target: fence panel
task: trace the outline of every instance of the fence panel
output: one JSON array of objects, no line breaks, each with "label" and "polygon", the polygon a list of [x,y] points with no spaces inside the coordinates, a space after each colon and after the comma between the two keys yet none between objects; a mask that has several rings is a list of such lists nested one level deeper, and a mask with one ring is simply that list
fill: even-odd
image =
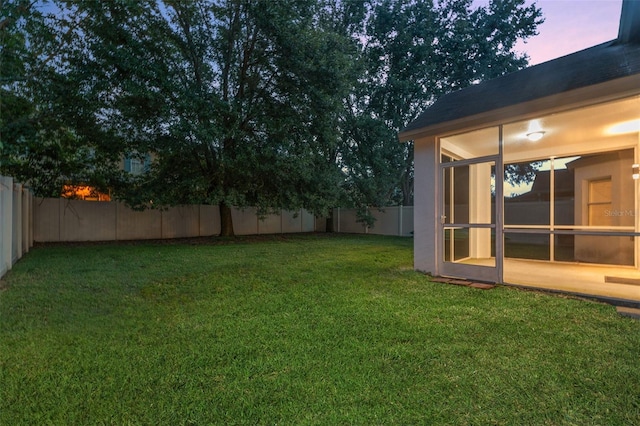
[{"label": "fence panel", "polygon": [[41,242],[56,242],[60,241],[60,208],[59,204],[63,200],[55,198],[34,198],[33,223],[34,240]]},{"label": "fence panel", "polygon": [[221,230],[220,221],[220,215],[219,206],[215,205],[199,205],[200,213],[199,236],[210,236],[219,235]]},{"label": "fence panel", "polygon": [[399,235],[400,211],[399,207],[387,207],[383,209],[385,210],[371,209],[370,212],[375,219],[373,227],[369,228],[369,233],[384,235]]},{"label": "fence panel", "polygon": [[289,233],[306,232],[304,226],[304,216],[302,211],[282,211],[280,217],[281,215],[281,229],[283,233]]},{"label": "fence panel", "polygon": [[[39,199],[33,203],[33,240],[41,242],[137,240],[180,238],[218,235],[221,229],[219,207],[210,205],[178,206],[163,210],[134,211],[119,202],[100,202],[51,198]],[[306,211],[292,212],[283,211],[259,220],[254,207],[245,209],[232,209],[234,229],[236,235],[249,235],[278,233],[313,232],[315,227],[315,216]]]},{"label": "fence panel", "polygon": [[342,233],[367,233],[367,227],[361,223],[357,222],[357,217],[355,209],[345,209],[339,208],[334,210],[334,231]]},{"label": "fence panel", "polygon": [[13,179],[9,177],[0,176],[0,278],[12,267],[12,245],[13,231],[12,227],[13,219]]},{"label": "fence panel", "polygon": [[200,219],[198,206],[177,206],[162,212],[162,239],[195,237],[199,236],[200,227],[199,225]]},{"label": "fence panel", "polygon": [[32,225],[32,197],[30,192],[28,189],[24,188],[22,192],[21,203],[22,201],[22,227],[21,231],[22,245],[22,256],[30,250],[32,243],[32,231],[31,233]]},{"label": "fence panel", "polygon": [[413,206],[401,206],[402,212],[401,218],[402,220],[400,227],[402,236],[413,236],[414,232],[414,210]]},{"label": "fence panel", "polygon": [[0,278],[29,250],[33,243],[32,237],[33,235],[31,213],[32,197],[29,189],[22,184],[14,181],[11,177],[0,176]]},{"label": "fence panel", "polygon": [[258,234],[275,234],[282,233],[283,226],[282,221],[282,214],[270,214],[263,218],[258,220],[257,226],[258,228]]},{"label": "fence panel", "polygon": [[163,226],[162,217],[162,212],[158,210],[153,210],[135,211],[129,208],[124,203],[117,203],[117,213],[116,236],[118,240],[134,240],[157,239],[161,239]]},{"label": "fence panel", "polygon": [[61,199],[59,204],[60,212],[60,241],[109,241],[116,240],[116,231],[117,203],[111,202],[95,202],[79,200],[73,200]]},{"label": "fence panel", "polygon": [[234,227],[234,231],[236,235],[254,235],[258,234],[258,219],[255,207],[241,210],[237,209],[232,209],[232,218]]},{"label": "fence panel", "polygon": [[302,232],[316,232],[316,219],[315,215],[305,210],[301,210],[300,217],[301,215],[301,220]]},{"label": "fence panel", "polygon": [[12,194],[12,223],[11,232],[12,236],[11,253],[11,262],[12,266],[22,255],[22,184],[14,182]]},{"label": "fence panel", "polygon": [[333,210],[334,231],[345,233],[366,233],[382,235],[412,236],[414,228],[413,217],[413,206],[395,206],[393,207],[386,207],[381,210],[371,208],[370,213],[375,219],[373,227],[366,227],[364,224],[357,222],[357,209],[349,209],[337,208]]},{"label": "fence panel", "polygon": [[[117,202],[98,202],[49,198],[36,200],[33,204],[33,240],[43,242],[131,240],[180,238],[218,235],[220,231],[220,216],[218,206],[205,205],[195,206],[180,206],[162,210],[134,211]],[[283,211],[279,214],[273,214],[261,219],[257,216],[255,208],[231,209],[235,235],[249,235],[324,231],[325,218],[318,219],[312,214],[304,210],[296,211]],[[411,236],[413,232],[413,207],[388,207],[382,211],[374,210],[370,213],[377,219],[371,229],[358,222],[355,209],[335,209],[333,214],[334,232]]]}]

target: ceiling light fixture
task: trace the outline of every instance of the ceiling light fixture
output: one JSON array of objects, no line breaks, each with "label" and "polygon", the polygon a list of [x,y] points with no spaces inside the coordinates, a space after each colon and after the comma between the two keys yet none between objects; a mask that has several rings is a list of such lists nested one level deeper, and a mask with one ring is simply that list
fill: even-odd
[{"label": "ceiling light fixture", "polygon": [[627,121],[612,126],[607,129],[607,133],[613,135],[640,132],[640,118],[635,120]]},{"label": "ceiling light fixture", "polygon": [[542,139],[545,133],[545,131],[535,131],[533,132],[527,133],[526,136],[530,141],[534,142],[538,141]]}]

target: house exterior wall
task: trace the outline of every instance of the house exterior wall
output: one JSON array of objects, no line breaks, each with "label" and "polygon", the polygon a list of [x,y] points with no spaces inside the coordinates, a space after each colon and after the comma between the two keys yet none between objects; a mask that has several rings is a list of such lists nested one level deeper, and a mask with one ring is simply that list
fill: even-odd
[{"label": "house exterior wall", "polygon": [[440,196],[438,189],[439,185],[438,172],[438,148],[435,138],[425,138],[414,141],[415,186],[414,191],[414,269],[436,275],[438,274],[436,252],[437,254],[437,236],[440,218],[437,209],[437,201]]},{"label": "house exterior wall", "polygon": [[[468,149],[469,158],[457,156],[451,143],[458,141],[464,149],[467,141],[482,148],[482,139],[469,136],[478,130],[461,128],[459,133],[440,139],[436,136],[416,139],[414,149],[415,167],[414,268],[435,275],[502,282],[518,285],[539,286],[589,294],[635,298],[634,290],[626,291],[616,279],[633,277],[640,284],[640,240],[637,236],[640,222],[636,212],[640,209],[639,182],[632,179],[632,164],[640,162],[640,133],[628,124],[637,122],[640,95],[636,93],[611,102],[595,102],[590,105],[579,105],[557,114],[540,111],[535,117],[543,122],[547,130],[545,138],[534,143],[525,138],[528,124],[533,118],[501,124],[502,157],[477,155]],[[439,240],[443,239],[440,211],[448,212],[452,202],[455,207],[455,223],[487,224],[490,204],[486,189],[495,184],[482,178],[490,175],[483,168],[495,161],[499,171],[505,163],[512,164],[548,161],[551,170],[546,197],[506,200],[496,193],[496,210],[491,209],[491,215],[496,215],[496,236],[495,255],[492,247],[483,243],[494,237],[485,226],[471,226],[468,236],[450,233],[457,245],[450,245],[442,255]],[[607,202],[597,201],[589,202],[589,182],[611,178],[611,221],[588,220],[590,204],[593,215],[610,216],[603,210]],[[548,261],[539,264],[541,268],[556,268],[558,281],[534,283],[518,268],[521,261]],[[452,192],[447,202],[447,175],[442,176],[442,167],[452,170],[449,185],[459,184],[460,191]],[[563,173],[565,167],[575,173],[564,187],[555,173]],[[439,164],[441,147],[446,155],[452,153],[459,162]],[[495,257],[496,279],[488,273],[491,257]],[[508,257],[504,246],[497,244],[502,234],[510,244]],[[469,243],[468,252],[458,251],[459,243]],[[597,264],[596,269],[585,269],[588,264]],[[595,187],[595,194],[602,194],[604,189]],[[466,204],[458,198],[465,193]],[[502,185],[496,181],[496,191]],[[447,260],[438,257],[447,255]]]}]

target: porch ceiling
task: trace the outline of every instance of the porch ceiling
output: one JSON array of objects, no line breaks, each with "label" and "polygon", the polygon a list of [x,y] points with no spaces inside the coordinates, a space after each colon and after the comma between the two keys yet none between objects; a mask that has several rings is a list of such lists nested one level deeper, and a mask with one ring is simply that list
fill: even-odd
[{"label": "porch ceiling", "polygon": [[[589,107],[534,118],[504,125],[503,136],[506,160],[516,156],[518,160],[558,154],[566,154],[579,151],[581,154],[621,148],[638,144],[638,135],[640,131],[640,96],[635,96],[626,99],[604,103]],[[443,138],[443,146],[453,146],[470,156],[477,157],[496,153],[496,132],[482,131],[461,134]],[[546,132],[540,141],[532,142],[528,140],[527,134],[534,130],[540,130]]]}]

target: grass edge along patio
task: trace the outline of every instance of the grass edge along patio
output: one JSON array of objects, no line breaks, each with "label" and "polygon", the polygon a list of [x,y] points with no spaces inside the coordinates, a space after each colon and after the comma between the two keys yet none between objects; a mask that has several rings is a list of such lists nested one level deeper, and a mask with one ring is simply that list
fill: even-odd
[{"label": "grass edge along patio", "polygon": [[630,301],[640,301],[640,161],[640,2],[624,0],[618,37],[614,40],[443,96],[398,135],[401,141],[413,140],[415,153],[414,268],[437,275],[535,287]]}]

